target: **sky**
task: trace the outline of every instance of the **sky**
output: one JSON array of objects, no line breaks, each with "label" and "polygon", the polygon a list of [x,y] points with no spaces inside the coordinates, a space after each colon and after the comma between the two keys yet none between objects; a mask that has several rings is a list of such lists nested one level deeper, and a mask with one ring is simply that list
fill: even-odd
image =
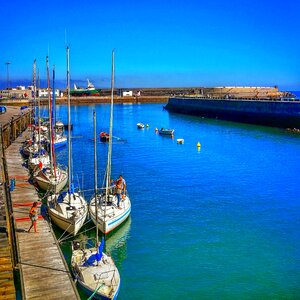
[{"label": "sky", "polygon": [[66,67],[66,45],[70,46],[70,66],[71,82],[86,88],[86,79],[90,79],[98,88],[109,88],[111,72],[111,51],[115,50],[115,86],[120,88],[141,87],[204,87],[227,86],[278,86],[280,90],[300,90],[300,1],[296,0],[271,1],[267,0],[172,0],[143,0],[135,1],[129,0],[117,1],[90,0],[12,1],[1,0],[1,15],[0,88],[7,87],[7,67],[6,62],[10,62],[8,69],[10,85],[32,83],[33,62],[36,58],[42,84],[46,78],[46,56],[49,55],[50,66],[56,65],[56,86],[65,87]]}]

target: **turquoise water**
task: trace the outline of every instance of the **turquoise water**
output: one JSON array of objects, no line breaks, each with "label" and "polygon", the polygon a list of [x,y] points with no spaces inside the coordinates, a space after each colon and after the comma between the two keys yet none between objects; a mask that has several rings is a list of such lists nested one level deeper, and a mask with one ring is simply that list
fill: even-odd
[{"label": "turquoise water", "polygon": [[[132,202],[131,218],[116,232],[107,239],[107,252],[111,253],[119,269],[122,282],[118,299],[252,299],[300,299],[300,198],[300,135],[279,129],[248,125],[170,113],[163,110],[161,104],[145,104],[140,105],[115,105],[114,126],[114,136],[118,137],[113,144],[113,163],[112,172],[115,179],[120,173],[125,177]],[[95,108],[97,112],[97,132],[108,130],[109,105],[72,106],[74,175],[84,189],[87,200],[91,196],[93,187],[93,139],[92,113]],[[99,186],[102,182],[106,161],[107,144],[98,143]],[[175,129],[175,139],[155,135],[155,127],[169,127]],[[66,122],[66,106],[59,106],[56,113]],[[58,161],[66,162],[67,152],[66,148],[58,152]],[[63,243],[63,250],[68,260],[70,256],[70,243]],[[137,122],[149,123],[149,128],[141,130],[136,127]],[[176,143],[176,138],[185,138],[183,146]],[[199,151],[196,146],[198,140],[202,144]]]}]

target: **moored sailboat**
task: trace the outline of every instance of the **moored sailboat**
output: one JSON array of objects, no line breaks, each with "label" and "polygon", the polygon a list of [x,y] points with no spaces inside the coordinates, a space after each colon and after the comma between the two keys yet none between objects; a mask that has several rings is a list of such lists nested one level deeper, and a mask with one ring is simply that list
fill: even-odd
[{"label": "moored sailboat", "polygon": [[[93,248],[88,248],[87,240],[74,241],[73,245],[71,261],[71,268],[74,276],[79,286],[83,289],[85,293],[91,296],[90,298],[103,299],[116,299],[120,288],[120,276],[117,268],[112,258],[104,253],[104,237],[102,237],[101,243],[98,248],[99,241],[98,240],[98,227],[96,227],[96,242]],[[96,146],[97,142],[96,137],[96,121],[95,110],[94,112],[94,164],[95,198],[97,198],[98,191],[97,190],[97,150]]]},{"label": "moored sailboat", "polygon": [[65,231],[74,235],[76,235],[84,223],[87,216],[88,210],[87,204],[83,196],[79,192],[75,192],[72,179],[71,149],[71,133],[70,126],[71,122],[70,109],[70,86],[69,63],[69,49],[67,46],[67,72],[68,106],[68,191],[60,194],[53,194],[47,198],[48,207],[48,211],[51,219],[56,225]]},{"label": "moored sailboat", "polygon": [[56,165],[56,160],[54,148],[54,139],[53,116],[53,110],[54,108],[50,92],[50,83],[49,72],[48,55],[46,59],[46,64],[48,80],[48,90],[49,112],[50,144],[50,165],[42,168],[33,176],[39,187],[43,190],[54,193],[57,193],[61,191],[67,183],[68,178],[66,170]]},{"label": "moored sailboat", "polygon": [[[106,171],[105,178],[105,186],[102,190],[104,192],[92,198],[90,202],[89,207],[90,216],[95,225],[105,234],[113,230],[125,221],[130,214],[131,210],[131,204],[130,199],[125,190],[122,195],[122,199],[119,204],[118,197],[118,195],[114,193],[115,188],[111,184],[111,167],[112,145],[112,139],[109,139]],[[111,92],[110,119],[110,123],[109,134],[112,138],[113,114],[113,103],[114,81],[114,51],[112,57],[112,69]],[[120,193],[119,197],[121,197]]]}]

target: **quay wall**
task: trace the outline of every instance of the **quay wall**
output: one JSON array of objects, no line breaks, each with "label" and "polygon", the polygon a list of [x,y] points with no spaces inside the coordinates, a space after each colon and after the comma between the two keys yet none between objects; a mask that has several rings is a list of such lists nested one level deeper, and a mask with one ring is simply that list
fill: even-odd
[{"label": "quay wall", "polygon": [[[168,103],[169,96],[124,96],[125,97],[118,96],[114,96],[114,104],[132,104],[155,103]],[[75,104],[78,105],[82,104],[86,105],[91,104],[101,104],[110,103],[112,97],[108,96],[103,96],[99,97],[93,96],[87,97],[71,97],[70,99],[71,105]],[[33,100],[6,99],[8,100],[1,100],[1,105],[18,106],[29,105],[33,105]],[[56,99],[56,104],[67,104],[67,97],[60,97]],[[48,105],[48,99],[42,97],[40,100],[41,105]]]},{"label": "quay wall", "polygon": [[231,121],[283,128],[300,128],[300,102],[296,101],[253,100],[237,99],[232,100],[228,99],[193,98],[184,98],[177,97],[175,98],[170,98],[165,108],[170,111],[179,113],[196,115],[204,117],[221,119]]}]

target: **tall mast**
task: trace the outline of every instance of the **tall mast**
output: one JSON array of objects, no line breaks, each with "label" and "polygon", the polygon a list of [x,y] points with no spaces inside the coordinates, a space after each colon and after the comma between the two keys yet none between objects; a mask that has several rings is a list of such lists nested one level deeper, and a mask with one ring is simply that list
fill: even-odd
[{"label": "tall mast", "polygon": [[40,132],[41,128],[41,124],[40,107],[40,72],[38,68],[38,150],[40,153],[41,145],[41,137]]},{"label": "tall mast", "polygon": [[71,199],[71,154],[71,126],[70,99],[70,75],[69,56],[69,47],[67,46],[66,50],[66,54],[67,72],[67,93],[68,113],[68,186],[69,194],[68,192],[69,198],[69,203]]},{"label": "tall mast", "polygon": [[[114,51],[112,51],[112,66],[111,85],[111,98],[110,113],[110,117],[109,136],[108,155],[107,161],[106,180],[106,186],[105,201],[108,202],[109,188],[110,184],[111,172],[111,168],[112,148],[112,137],[113,115],[114,87]],[[106,205],[105,203],[105,207],[104,216],[106,216]]]},{"label": "tall mast", "polygon": [[55,65],[53,65],[53,91],[52,95],[53,111],[53,126],[55,126],[56,120],[56,101],[55,86]]},{"label": "tall mast", "polygon": [[50,150],[50,164],[51,174],[53,174],[53,156],[52,149],[53,145],[52,134],[52,110],[51,99],[50,86],[50,82],[49,65],[48,56],[46,56],[46,62],[47,78],[47,82],[48,100],[49,120],[49,132]]},{"label": "tall mast", "polygon": [[55,138],[55,133],[54,129],[55,121],[55,65],[53,65],[53,94],[52,92],[53,97],[51,103],[51,132],[52,147],[51,148],[53,169],[54,169],[54,176],[56,180],[56,160],[54,144]]},{"label": "tall mast", "polygon": [[34,123],[36,126],[36,119],[37,115],[36,111],[37,107],[36,98],[36,59],[34,59],[33,68],[33,91],[34,107]]},{"label": "tall mast", "polygon": [[97,167],[97,146],[96,127],[96,113],[94,110],[93,114],[94,136],[94,186],[95,192],[94,190],[95,198],[95,205],[96,223],[96,244],[98,248],[99,239],[98,236],[98,208],[97,185],[97,172],[98,174]]}]

